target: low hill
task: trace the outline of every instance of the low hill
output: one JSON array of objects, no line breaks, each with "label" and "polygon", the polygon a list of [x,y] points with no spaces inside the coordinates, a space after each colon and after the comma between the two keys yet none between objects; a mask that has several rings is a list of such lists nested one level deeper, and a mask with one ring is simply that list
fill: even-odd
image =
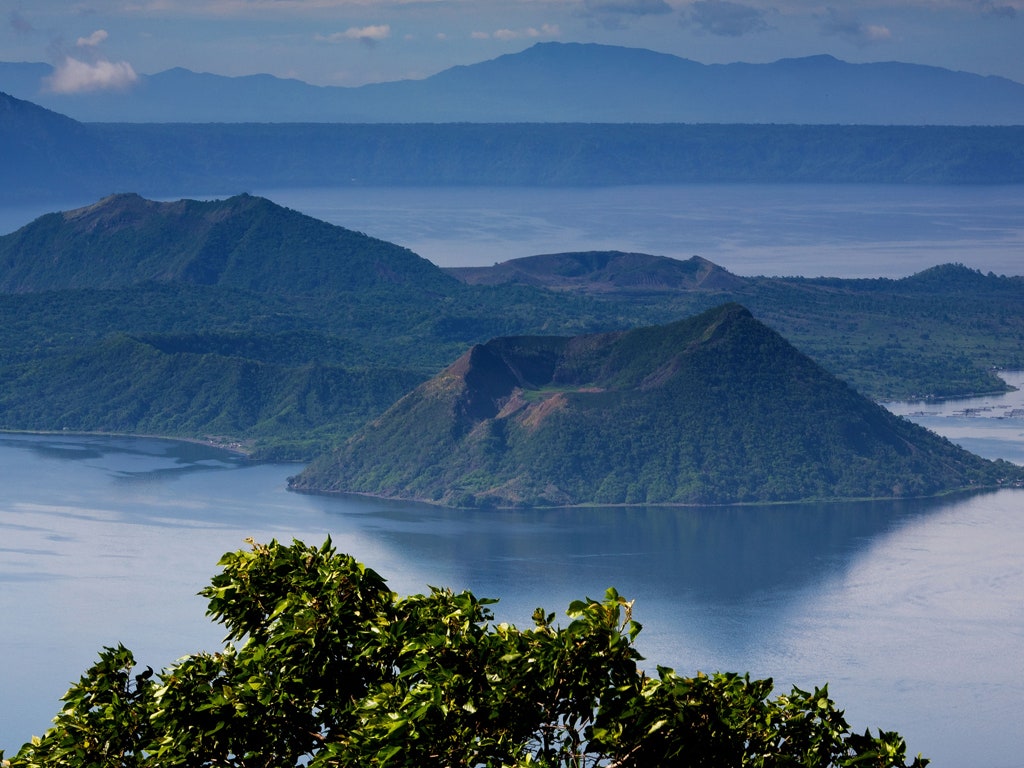
[{"label": "low hill", "polygon": [[685,261],[656,255],[612,251],[593,251],[537,255],[510,260],[490,267],[463,267],[447,268],[445,272],[470,285],[524,284],[558,290],[568,290],[592,293],[631,292],[641,293],[704,290],[736,290],[748,281],[697,255]]},{"label": "low hill", "polygon": [[710,65],[645,49],[594,44],[542,42],[524,50],[466,66],[456,66],[422,79],[370,84],[359,87],[315,86],[297,80],[261,75],[228,77],[177,68],[141,77],[133,88],[90,95],[53,93],[44,85],[53,68],[42,64],[0,63],[0,89],[87,122],[172,122],[517,123],[521,122],[842,124],[879,125],[1024,125],[1024,84],[1007,79],[900,62],[848,63],[825,54],[761,64],[738,63]]},{"label": "low hill", "polygon": [[[407,370],[314,362],[283,351],[271,360],[261,360],[258,350],[224,348],[225,335],[112,335],[75,352],[40,360],[32,365],[0,371],[5,390],[0,396],[0,418],[9,419],[25,408],[9,402],[9,395],[30,384],[37,417],[45,413],[43,429],[195,437],[215,437],[218,442],[232,442],[253,447],[257,439],[276,438],[278,451],[291,451],[293,459],[335,442],[336,432],[355,430],[371,413],[378,413],[423,378]],[[235,337],[247,346],[267,345],[268,337]]]},{"label": "low hill", "polygon": [[1021,474],[1018,467],[985,461],[884,410],[828,374],[738,304],[727,304],[681,322],[624,332],[574,337],[510,337],[474,346],[444,372],[414,390],[329,457],[322,457],[290,483],[295,490],[362,493],[456,505],[534,505],[730,503],[929,495],[957,489],[988,486]]},{"label": "low hill", "polygon": [[0,237],[0,292],[15,293],[73,289],[102,289],[121,288],[150,281],[226,287],[266,293],[301,294],[388,289],[445,290],[458,284],[434,265],[404,248],[303,215],[259,197],[240,195],[225,200],[157,202],[132,194],[115,194],[84,208],[45,215],[10,235]]},{"label": "low hill", "polygon": [[1001,368],[1017,371],[1024,363],[1017,340],[1024,331],[1024,276],[987,275],[959,264],[943,264],[901,279],[862,279],[737,276],[699,256],[683,260],[645,254],[609,251],[541,255],[510,260],[488,267],[450,268],[445,271],[470,285],[507,290],[520,285],[577,297],[591,297],[611,306],[650,307],[653,311],[634,325],[664,322],[729,301],[740,303],[819,363],[856,386],[860,393],[880,399],[931,399],[1004,391],[1006,386],[994,372]]}]

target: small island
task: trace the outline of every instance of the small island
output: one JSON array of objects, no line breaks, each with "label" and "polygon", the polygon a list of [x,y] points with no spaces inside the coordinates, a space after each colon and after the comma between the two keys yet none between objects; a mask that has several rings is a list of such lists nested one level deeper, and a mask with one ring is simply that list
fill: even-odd
[{"label": "small island", "polygon": [[319,459],[290,482],[293,490],[362,493],[455,506],[532,506],[753,503],[924,496],[1020,481],[1023,470],[1008,463],[987,461],[914,424],[893,415],[831,375],[736,303],[729,303],[676,323],[621,332],[567,337],[504,337],[473,347],[439,375],[427,381],[357,433],[341,449]]}]

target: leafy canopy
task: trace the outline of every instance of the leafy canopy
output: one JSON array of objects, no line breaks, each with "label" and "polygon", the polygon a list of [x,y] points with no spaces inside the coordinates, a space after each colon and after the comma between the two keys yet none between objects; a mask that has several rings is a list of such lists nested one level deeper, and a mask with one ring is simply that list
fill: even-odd
[{"label": "leafy canopy", "polygon": [[727,673],[686,677],[661,667],[653,678],[640,671],[633,642],[641,627],[632,617],[632,604],[611,588],[602,600],[575,601],[568,607],[568,626],[554,626],[554,615],[537,609],[531,629],[491,623],[490,600],[435,587],[427,594],[399,598],[377,573],[336,550],[329,539],[321,546],[251,543],[251,550],[228,553],[219,561],[223,569],[201,593],[209,602],[208,614],[228,629],[223,651],[188,656],[156,675],[150,667],[137,673],[134,655],[125,647],[107,648],[68,693],[50,731],[26,745],[6,764],[10,768],[110,766],[392,766],[555,766],[624,768],[646,766],[852,766],[922,768],[929,762],[919,756],[907,764],[905,741],[896,732],[854,734],[824,688],[773,696],[773,682]]}]

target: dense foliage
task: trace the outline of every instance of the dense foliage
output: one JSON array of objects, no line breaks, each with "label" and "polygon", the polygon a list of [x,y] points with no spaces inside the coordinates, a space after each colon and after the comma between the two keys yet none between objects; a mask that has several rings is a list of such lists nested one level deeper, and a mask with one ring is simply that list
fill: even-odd
[{"label": "dense foliage", "polygon": [[538,607],[532,629],[491,623],[490,600],[435,587],[429,594],[398,598],[378,574],[334,549],[329,539],[322,546],[261,544],[223,556],[222,570],[202,593],[209,601],[208,615],[228,629],[223,651],[190,655],[161,671],[137,670],[134,654],[122,646],[103,649],[98,660],[67,693],[53,728],[23,747],[6,768],[168,767],[405,766],[409,768],[495,766],[640,767],[657,765],[702,766],[922,768],[929,762],[919,756],[907,764],[905,740],[892,731],[854,733],[825,688],[774,695],[773,682],[730,673],[683,675],[662,667],[649,678],[632,643],[641,627],[632,617],[633,604],[610,588],[603,599],[573,601],[565,628]]},{"label": "dense foliage", "polygon": [[511,337],[475,347],[449,368],[414,391],[358,433],[332,456],[321,457],[291,483],[299,489],[359,492],[460,505],[520,505],[728,503],[917,496],[1024,481],[1024,470],[1004,462],[987,462],[872,403],[815,364],[738,305],[732,303],[666,326],[646,327],[623,333],[572,337]]},{"label": "dense foliage", "polygon": [[680,279],[680,262],[649,257],[628,267],[629,290],[602,283],[607,273],[592,276],[599,290],[589,292],[586,273],[573,291],[562,285],[465,285],[405,249],[329,225],[248,195],[211,202],[153,203],[132,195],[116,195],[67,217],[54,213],[0,240],[0,261],[6,293],[0,293],[0,428],[147,433],[245,442],[259,457],[307,459],[340,442],[416,385],[434,375],[472,345],[500,336],[535,334],[573,335],[671,322],[728,301],[738,301],[836,375],[871,397],[945,396],[1001,389],[992,367],[1024,367],[1024,278],[984,275],[952,264],[901,280],[820,280],[738,277],[717,269],[714,279],[698,283],[692,269]]},{"label": "dense foliage", "polygon": [[312,218],[257,197],[242,194],[225,200],[155,202],[130,193],[107,196],[91,206],[64,213],[50,213],[0,240],[0,291],[7,293],[68,289],[121,288],[150,281],[216,286],[268,294],[303,295],[379,289],[383,284],[399,292],[413,287],[427,294],[450,290],[453,280],[424,259],[399,246]]},{"label": "dense foliage", "polygon": [[405,249],[321,222],[250,196],[210,202],[153,203],[132,195],[117,195],[66,218],[54,213],[0,240],[3,292],[0,302],[0,428],[150,433],[187,437],[226,437],[249,444],[259,457],[310,458],[381,411],[463,349],[467,339],[547,323],[555,305],[568,316],[555,327],[565,330],[590,321],[581,301],[560,301],[534,290],[525,302],[522,291],[471,290]]}]

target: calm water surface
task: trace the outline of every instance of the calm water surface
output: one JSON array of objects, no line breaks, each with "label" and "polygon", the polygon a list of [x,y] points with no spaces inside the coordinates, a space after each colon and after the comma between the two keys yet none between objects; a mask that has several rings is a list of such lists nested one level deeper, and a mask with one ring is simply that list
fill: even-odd
[{"label": "calm water surface", "polygon": [[886,407],[892,412],[910,419],[947,437],[968,450],[988,458],[1001,458],[1024,465],[1024,372],[1017,371],[998,374],[1015,390],[1008,393],[976,398],[886,403]]},{"label": "calm water surface", "polygon": [[484,265],[535,254],[608,249],[643,252],[685,259],[696,253],[740,275],[902,277],[942,263],[957,262],[995,274],[1021,274],[1024,262],[1024,186],[800,185],[770,184],[695,184],[691,185],[584,188],[487,188],[283,189],[259,191],[265,197],[319,218],[403,245],[441,266]]},{"label": "calm water surface", "polygon": [[[216,560],[248,537],[320,541],[326,536],[387,577],[398,593],[422,592],[431,583],[500,598],[498,618],[525,625],[537,605],[558,613],[582,595],[600,597],[609,585],[636,599],[636,616],[645,626],[638,645],[651,662],[684,670],[733,670],[774,677],[781,688],[828,683],[855,726],[895,728],[940,768],[1007,768],[1020,765],[1020,718],[1024,697],[1024,490],[926,502],[725,509],[457,512],[407,504],[289,494],[284,481],[296,466],[246,464],[227,454],[196,445],[131,438],[5,435],[0,440],[0,747],[9,751],[46,728],[62,694],[105,646],[122,642],[157,669],[186,653],[218,647],[222,632],[206,620],[198,591],[216,571]],[[276,190],[257,192],[306,213],[404,245],[443,266],[490,263],[539,253],[611,248],[681,257],[700,254],[739,274],[901,276],[954,260],[988,272],[1020,275],[1024,242],[1024,187],[906,187],[746,185],[573,189]],[[887,404],[981,454],[1024,462],[1024,418],[1000,402]],[[0,209],[0,235],[43,213],[92,202]]]},{"label": "calm water surface", "polygon": [[[865,277],[902,277],[942,263],[957,262],[995,274],[1021,274],[1024,251],[1024,186],[986,186],[697,184],[689,185],[586,188],[344,188],[247,190],[312,216],[408,247],[440,266],[487,265],[514,258],[546,253],[612,249],[686,258],[699,254],[740,275],[759,275]],[[10,232],[44,213],[84,205],[95,201],[79,200],[0,209],[0,235]],[[211,195],[191,194],[204,200]]]},{"label": "calm water surface", "polygon": [[434,583],[500,598],[498,618],[527,626],[537,605],[560,613],[576,597],[599,596],[611,584],[636,601],[636,616],[645,626],[638,645],[650,662],[683,670],[737,670],[774,678],[781,687],[828,683],[855,726],[898,729],[912,747],[950,768],[1019,766],[1019,714],[1024,698],[1024,491],[1008,491],[941,501],[782,507],[468,512],[367,500],[294,495],[284,489],[291,465],[248,465],[224,453],[196,445],[145,439],[62,436],[0,435],[0,611],[5,625],[0,637],[0,746],[10,750],[45,727],[59,706],[58,698],[104,646],[124,642],[143,664],[160,667],[189,652],[218,647],[222,632],[204,618],[205,604],[194,594],[213,576],[221,553],[244,546],[243,537],[320,540],[330,533],[339,547],[380,571],[400,594],[421,592]]}]

